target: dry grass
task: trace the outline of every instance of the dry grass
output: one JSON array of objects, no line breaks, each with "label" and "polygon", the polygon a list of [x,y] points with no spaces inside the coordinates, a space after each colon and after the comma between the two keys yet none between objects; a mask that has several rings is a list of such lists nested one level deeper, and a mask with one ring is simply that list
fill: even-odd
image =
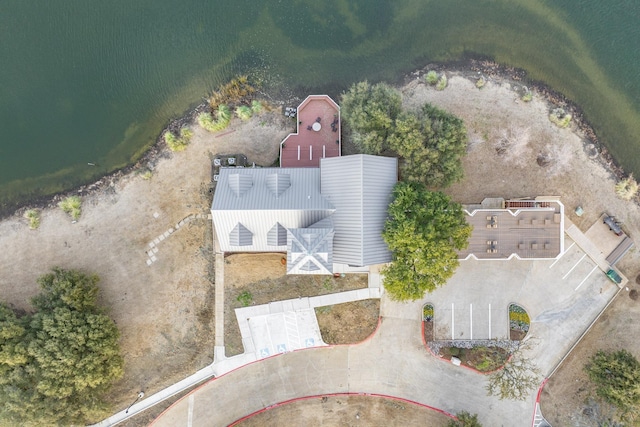
[{"label": "dry grass", "polygon": [[500,155],[504,157],[505,161],[514,163],[523,167],[528,161],[532,151],[529,145],[531,134],[530,128],[513,124],[506,128],[500,129],[495,146],[496,152]]},{"label": "dry grass", "polygon": [[408,426],[421,426],[444,427],[451,420],[447,416],[421,406],[397,400],[368,396],[327,396],[294,402],[273,408],[264,412],[257,414],[238,424],[237,427],[271,427],[291,425],[295,419],[295,424],[308,427],[335,426],[403,427]]},{"label": "dry grass", "polygon": [[368,286],[368,276],[364,274],[349,274],[342,278],[336,278],[331,276],[309,275],[286,275],[286,267],[281,261],[285,254],[277,253],[239,254],[228,255],[225,259],[225,287],[224,342],[227,356],[241,354],[243,350],[241,338],[234,310],[243,306],[241,295],[248,293],[251,298],[251,305],[259,305],[281,300],[314,296],[365,288]]},{"label": "dry grass", "polygon": [[317,318],[323,341],[328,344],[353,344],[361,342],[370,336],[377,328],[380,310],[380,299],[370,299],[322,307],[315,308]]}]

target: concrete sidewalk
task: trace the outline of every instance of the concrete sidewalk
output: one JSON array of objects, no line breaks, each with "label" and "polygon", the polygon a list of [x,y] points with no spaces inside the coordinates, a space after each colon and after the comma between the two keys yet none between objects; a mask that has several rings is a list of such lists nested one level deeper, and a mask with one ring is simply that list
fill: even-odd
[{"label": "concrete sidewalk", "polygon": [[[218,251],[218,247],[216,242],[216,342],[214,362],[210,365],[198,371],[194,374],[160,391],[143,399],[131,407],[127,413],[121,411],[94,425],[96,427],[110,427],[122,422],[191,387],[212,378],[224,375],[258,360],[260,356],[256,352],[249,325],[249,319],[272,314],[294,313],[299,310],[308,311],[318,307],[371,298],[380,298],[379,275],[374,273],[373,287],[338,293],[319,296],[280,301],[268,304],[243,308],[236,310],[245,349],[243,354],[229,358],[225,356],[223,343],[219,345],[224,335],[223,305],[224,299],[224,287],[217,284],[223,283],[223,277],[218,277],[224,273],[224,253]],[[298,348],[289,347],[286,352],[306,347],[304,340]],[[325,345],[319,338],[312,346]],[[279,353],[271,350],[269,356]]]}]

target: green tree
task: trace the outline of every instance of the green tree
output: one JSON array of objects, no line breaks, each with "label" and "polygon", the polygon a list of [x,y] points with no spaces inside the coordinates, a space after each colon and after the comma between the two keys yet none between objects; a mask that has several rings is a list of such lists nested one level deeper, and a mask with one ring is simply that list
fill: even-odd
[{"label": "green tree", "polygon": [[431,291],[444,284],[453,274],[459,263],[456,250],[462,250],[467,246],[472,227],[465,220],[461,205],[454,202],[444,193],[428,191],[423,184],[400,182],[394,187],[393,200],[388,209],[388,218],[383,231],[383,238],[393,253],[393,261],[384,270],[384,285],[393,300],[415,300],[421,298],[425,291]]},{"label": "green tree", "polygon": [[462,411],[456,414],[457,420],[452,420],[448,422],[447,427],[482,427],[482,424],[478,420],[477,414],[473,414],[473,415],[466,411]]},{"label": "green tree", "polygon": [[351,137],[354,143],[362,152],[370,154],[379,154],[387,149],[386,141],[388,137],[394,130],[394,123],[401,111],[401,95],[397,90],[384,83],[371,85],[366,81],[353,84],[350,89],[341,96],[341,116],[351,133]]},{"label": "green tree", "polygon": [[95,420],[105,414],[106,407],[102,401],[102,396],[116,379],[123,375],[123,362],[118,345],[119,333],[115,324],[97,305],[97,276],[59,269],[54,269],[51,273],[43,276],[38,280],[43,292],[32,300],[36,313],[18,318],[14,312],[5,306],[0,306],[0,421],[18,425],[60,425],[77,424]]},{"label": "green tree", "polygon": [[596,394],[618,409],[623,420],[637,420],[640,413],[640,362],[630,353],[626,349],[615,351],[598,351],[590,360],[585,369],[590,379],[596,386]]},{"label": "green tree", "polygon": [[425,104],[417,113],[405,113],[399,116],[396,122],[394,133],[389,137],[388,144],[389,148],[397,153],[401,160],[400,164],[403,179],[413,181],[421,182],[431,188],[444,187],[460,180],[463,175],[462,158],[466,153],[468,138],[466,129],[462,120],[457,117],[429,104]]}]

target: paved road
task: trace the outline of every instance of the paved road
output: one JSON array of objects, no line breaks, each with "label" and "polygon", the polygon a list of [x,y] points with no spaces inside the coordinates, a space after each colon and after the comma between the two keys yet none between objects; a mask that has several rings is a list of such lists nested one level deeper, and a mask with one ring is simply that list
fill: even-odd
[{"label": "paved road", "polygon": [[397,396],[427,404],[454,413],[463,410],[480,413],[483,425],[500,426],[530,426],[535,403],[535,390],[525,402],[501,401],[487,398],[484,388],[486,377],[438,360],[423,347],[420,336],[420,321],[391,317],[385,317],[377,333],[371,340],[357,346],[339,346],[298,351],[264,360],[247,366],[211,381],[194,393],[192,398],[184,398],[154,423],[154,427],[183,425],[188,426],[217,426],[226,425],[250,413],[296,397],[341,392],[376,393]]},{"label": "paved road", "polygon": [[[304,350],[270,358],[244,367],[214,380],[177,404],[157,421],[154,426],[186,425],[199,427],[225,425],[253,412],[296,397],[341,392],[378,393],[406,398],[454,413],[464,410],[478,414],[483,425],[498,426],[530,426],[533,419],[536,389],[524,402],[501,401],[485,394],[486,377],[437,359],[424,348],[421,339],[421,307],[427,301],[433,303],[436,309],[451,306],[451,301],[468,300],[458,304],[468,308],[470,300],[477,306],[491,304],[506,313],[509,302],[521,303],[528,311],[532,319],[530,334],[533,345],[528,355],[535,360],[543,375],[548,375],[571,347],[589,324],[619,290],[600,272],[592,272],[595,265],[575,244],[561,260],[544,262],[520,261],[515,260],[496,263],[465,260],[448,284],[420,301],[398,304],[383,296],[381,308],[383,318],[380,328],[371,340],[359,345]],[[484,320],[476,309],[472,316],[479,323]]]}]

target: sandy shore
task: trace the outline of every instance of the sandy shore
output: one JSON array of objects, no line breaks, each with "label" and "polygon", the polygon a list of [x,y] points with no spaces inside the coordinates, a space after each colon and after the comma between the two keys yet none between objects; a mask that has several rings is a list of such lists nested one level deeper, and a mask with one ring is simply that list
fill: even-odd
[{"label": "sandy shore", "polygon": [[[30,231],[26,222],[18,213],[0,222],[0,288],[4,300],[16,308],[29,310],[29,298],[39,292],[35,280],[53,266],[77,268],[96,273],[100,276],[101,301],[118,324],[122,334],[121,343],[125,359],[125,377],[115,386],[110,398],[120,410],[124,408],[141,388],[149,395],[212,362],[214,344],[212,231],[210,221],[197,217],[155,245],[155,253],[149,244],[190,215],[207,216],[211,200],[211,158],[218,153],[244,153],[251,162],[268,166],[276,160],[280,140],[294,128],[295,123],[277,111],[255,117],[245,124],[235,120],[223,135],[212,135],[193,125],[194,137],[186,151],[174,154],[158,147],[157,154],[140,163],[139,168],[153,170],[152,179],[145,181],[135,169],[121,176],[107,177],[90,191],[83,191],[83,215],[75,225],[58,207],[43,209],[41,228]],[[530,103],[520,101],[521,83],[486,73],[486,85],[478,90],[473,73],[448,71],[449,86],[442,92],[424,84],[420,72],[412,75],[402,89],[405,105],[414,107],[429,101],[464,118],[471,140],[465,160],[465,179],[447,190],[457,201],[472,203],[487,197],[511,198],[542,195],[560,195],[573,222],[585,230],[605,211],[616,216],[633,237],[640,236],[640,210],[636,204],[618,199],[614,194],[615,172],[600,155],[594,157],[592,143],[576,125],[560,130],[547,119],[551,105],[536,91]],[[496,144],[505,134],[529,138],[518,153],[497,154]],[[633,251],[620,264],[624,273],[633,279],[640,270],[638,251]],[[544,153],[556,155],[557,159],[545,167],[538,164],[537,157]],[[580,219],[572,213],[575,206],[583,206],[585,213]]]}]

